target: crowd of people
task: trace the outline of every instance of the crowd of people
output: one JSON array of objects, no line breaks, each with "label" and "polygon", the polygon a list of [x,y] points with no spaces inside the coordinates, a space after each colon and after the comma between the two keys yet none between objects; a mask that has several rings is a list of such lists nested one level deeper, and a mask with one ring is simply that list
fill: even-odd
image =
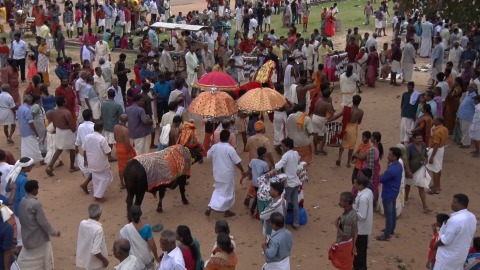
[{"label": "crowd of people", "polygon": [[[265,269],[289,269],[293,235],[285,227],[286,215],[291,215],[293,230],[300,230],[303,206],[300,197],[305,179],[305,167],[319,154],[327,155],[326,145],[341,141],[336,165],[341,166],[343,153],[347,149],[346,167],[353,167],[351,192],[341,192],[339,203],[344,212],[335,220],[337,237],[329,252],[329,259],[337,269],[366,269],[369,237],[372,233],[374,209],[378,209],[385,217],[385,228],[375,240],[390,241],[395,234],[396,219],[409,201],[411,186],[418,187],[424,213],[431,213],[425,194],[440,194],[443,159],[449,136],[464,149],[476,145],[471,157],[480,157],[480,77],[478,56],[480,28],[462,29],[447,18],[425,17],[418,11],[404,12],[396,0],[393,7],[391,50],[386,42],[377,54],[377,39],[385,33],[389,2],[383,1],[376,12],[371,2],[365,5],[366,24],[375,16],[375,33],[361,35],[358,27],[347,33],[345,51],[349,63],[340,77],[340,108],[334,108],[330,83],[334,77],[327,71],[327,57],[335,54],[332,38],[335,34],[335,21],[340,12],[336,3],[321,14],[322,24],[308,36],[297,31],[296,24],[303,24],[303,32],[307,32],[310,7],[302,1],[284,2],[282,24],[289,29],[287,36],[276,37],[274,29],[270,27],[271,17],[280,13],[281,1],[236,3],[233,12],[237,31],[231,36],[230,8],[223,1],[209,2],[206,11],[171,16],[169,0],[124,3],[79,1],[75,4],[66,0],[63,14],[57,2],[46,1],[45,8],[36,1],[31,6],[0,4],[0,16],[11,20],[10,44],[5,37],[0,38],[0,64],[2,79],[0,90],[0,119],[8,145],[15,145],[13,137],[18,126],[20,138],[20,159],[16,162],[8,151],[0,151],[2,219],[1,229],[5,231],[4,266],[10,268],[9,254],[16,254],[20,270],[35,265],[45,265],[45,270],[54,268],[50,236],[61,236],[49,223],[38,200],[38,182],[27,178],[35,163],[46,165],[45,173],[50,176],[63,165],[60,156],[64,150],[69,152],[69,173],[81,171],[85,178],[81,188],[88,195],[91,181],[95,201],[105,202],[107,189],[114,178],[110,163],[117,162],[121,188],[125,188],[124,169],[128,161],[153,149],[161,150],[176,144],[193,145],[192,151],[212,160],[215,187],[204,215],[210,216],[213,211],[222,212],[226,218],[236,215],[232,210],[235,196],[235,167],[241,171],[242,179],[250,179],[250,187],[244,203],[263,224]],[[113,244],[114,255],[119,261],[119,269],[234,269],[238,260],[226,220],[217,222],[215,230],[218,236],[211,258],[203,264],[198,242],[185,224],[178,226],[176,232],[164,230],[159,241],[164,255],[159,255],[152,232],[163,229],[142,223],[140,207],[132,206],[129,213],[130,222],[120,230],[121,238]],[[194,135],[185,139],[196,126],[185,111],[195,96],[194,85],[198,78],[211,71],[226,72],[241,84],[254,77],[246,64],[245,53],[254,57],[254,66],[259,67],[270,61],[275,63],[274,86],[287,100],[286,105],[269,115],[274,127],[273,140],[265,136],[264,114],[242,112],[232,121],[217,122],[205,118],[205,137],[202,145]],[[437,215],[428,263],[430,270],[457,269],[478,265],[478,238],[469,252],[470,244],[476,230],[476,218],[468,209],[469,199],[465,194],[455,194],[452,204],[453,215]],[[384,155],[381,132],[363,131],[360,146],[357,141],[364,114],[360,86],[375,87],[376,81],[389,78],[392,87],[407,82],[407,90],[401,97],[400,143],[387,151],[388,166],[382,173],[380,161]],[[99,220],[102,213],[99,205],[93,203],[88,209],[89,219],[81,222],[78,232],[76,266],[87,269],[106,268],[109,263],[104,232]],[[160,29],[152,26],[156,21],[210,25],[206,31],[182,31],[172,43],[157,40]],[[418,49],[419,57],[430,57],[429,90],[422,94],[413,82]],[[21,8],[35,16],[33,31],[36,35],[36,45],[24,42]],[[74,29],[81,44],[79,64],[65,55],[65,40],[73,37]],[[53,95],[48,92],[51,81],[49,73],[50,58],[54,48],[57,52],[55,74],[61,83]],[[133,67],[127,66],[124,52],[112,61],[111,47],[140,51]],[[185,53],[186,79],[172,60],[171,50]],[[248,155],[247,170],[242,165],[238,134]],[[340,129],[335,134],[330,127],[341,117]],[[274,163],[274,151],[282,157]],[[29,81],[22,95],[19,88]],[[238,98],[246,92],[241,90],[234,98]]]}]

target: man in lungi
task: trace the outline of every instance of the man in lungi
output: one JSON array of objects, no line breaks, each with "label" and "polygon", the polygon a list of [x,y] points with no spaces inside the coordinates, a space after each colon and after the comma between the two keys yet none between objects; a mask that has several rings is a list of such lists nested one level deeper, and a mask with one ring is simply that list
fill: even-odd
[{"label": "man in lungi", "polygon": [[401,104],[401,113],[400,136],[400,142],[406,145],[409,143],[411,130],[415,127],[416,114],[417,110],[419,97],[420,93],[414,90],[415,85],[413,81],[407,82],[407,92],[402,93]]},{"label": "man in lungi", "polygon": [[435,46],[432,53],[431,60],[431,64],[430,77],[428,81],[429,86],[429,90],[432,90],[434,88],[437,78],[437,74],[443,71],[444,55],[445,50],[445,46],[442,42],[442,38],[440,36],[436,36],[434,40],[435,44]]},{"label": "man in lungi", "polygon": [[442,168],[443,164],[444,148],[447,142],[448,138],[448,129],[444,125],[444,118],[440,116],[434,117],[432,132],[430,140],[430,148],[428,151],[428,163],[426,167],[430,173],[431,171],[433,182],[433,187],[427,192],[430,194],[439,194],[439,191],[441,191],[440,182]]},{"label": "man in lungi", "polygon": [[94,123],[94,132],[86,136],[84,152],[84,159],[85,166],[89,168],[92,174],[93,191],[93,195],[96,201],[106,201],[104,194],[113,178],[108,158],[111,152],[111,149],[102,133],[103,133],[103,123]]},{"label": "man in lungi", "polygon": [[125,184],[123,174],[124,169],[129,160],[136,156],[135,150],[130,142],[130,138],[128,129],[127,124],[128,120],[128,116],[125,114],[121,114],[119,120],[119,124],[115,125],[113,131],[114,137],[116,144],[116,149],[118,165],[118,169],[120,181],[121,189],[125,189]]},{"label": "man in lungi", "polygon": [[197,57],[195,53],[195,50],[193,46],[188,46],[188,51],[185,56],[185,60],[187,68],[187,78],[186,82],[188,86],[190,95],[191,95],[192,88],[198,79],[197,74],[199,66],[198,58]]},{"label": "man in lungi", "polygon": [[228,142],[230,135],[230,131],[226,130],[222,130],[220,134],[220,142],[212,146],[207,153],[207,158],[212,159],[213,169],[213,174],[215,182],[215,190],[214,190],[209,204],[205,214],[206,216],[210,216],[212,209],[219,212],[224,212],[224,217],[230,217],[235,216],[235,213],[230,210],[233,206],[235,201],[235,166],[239,169],[243,176],[244,170],[241,163],[241,159],[238,155],[235,150]]},{"label": "man in lungi", "polygon": [[33,118],[30,108],[32,101],[32,95],[24,95],[24,103],[17,109],[16,115],[20,132],[21,142],[21,157],[28,157],[32,158],[36,162],[40,162],[43,166],[44,162],[39,147],[39,143],[38,143],[40,135],[38,133],[34,125]]},{"label": "man in lungi", "polygon": [[[323,90],[322,93],[322,98],[318,99],[313,110],[312,116],[313,132],[314,137],[313,140],[314,148],[314,152],[317,156],[320,153],[326,155],[327,153],[324,148],[326,141],[326,137],[327,129],[326,124],[329,118],[334,115],[334,110],[333,106],[330,101],[330,97],[331,93],[330,90]],[[318,144],[320,144],[320,149],[317,148]]]},{"label": "man in lungi", "polygon": [[42,206],[37,197],[39,188],[38,181],[34,180],[28,180],[25,185],[25,191],[27,194],[21,202],[19,208],[19,220],[22,225],[21,231],[23,242],[23,247],[17,259],[18,265],[20,269],[54,269],[54,263],[52,245],[51,246],[50,236],[60,237],[60,231],[55,230],[50,224],[45,214]]},{"label": "man in lungi", "polygon": [[425,192],[425,188],[428,188],[431,179],[427,172],[426,166],[425,165],[428,157],[427,152],[427,147],[423,140],[422,132],[414,132],[412,135],[413,142],[406,147],[407,157],[408,162],[406,162],[405,167],[406,184],[405,187],[405,203],[408,203],[409,199],[410,188],[412,185],[418,187],[420,197],[422,201],[423,209],[423,213],[428,213],[432,211],[432,210],[428,208],[426,201]]},{"label": "man in lungi", "polygon": [[330,122],[335,120],[342,116],[342,130],[339,136],[342,140],[339,150],[339,155],[336,163],[337,167],[341,165],[341,161],[344,149],[348,149],[348,158],[346,166],[349,168],[351,167],[351,162],[354,149],[355,148],[358,136],[358,125],[362,123],[364,112],[358,107],[361,101],[360,95],[355,95],[352,99],[352,107],[345,106],[341,112],[327,121]]},{"label": "man in lungi", "polygon": [[288,117],[286,126],[288,137],[292,139],[294,143],[294,150],[298,152],[303,162],[311,163],[313,158],[310,137],[313,133],[313,127],[311,118],[305,113],[306,107],[305,103],[299,103],[294,106],[295,113],[293,113]]},{"label": "man in lungi", "polygon": [[55,163],[63,151],[64,150],[68,150],[70,155],[70,168],[69,172],[72,173],[79,170],[79,168],[74,166],[75,159],[75,155],[76,127],[75,122],[71,113],[65,106],[65,97],[56,97],[56,103],[57,107],[51,114],[52,123],[56,129],[56,133],[55,146],[56,150],[51,160],[46,169],[46,173],[50,176],[54,176],[53,171],[53,167]]},{"label": "man in lungi", "polygon": [[343,192],[340,194],[339,205],[345,211],[335,220],[335,226],[337,230],[337,234],[335,243],[332,246],[329,251],[329,259],[337,269],[349,269],[353,268],[354,255],[356,254],[355,247],[358,233],[357,222],[358,221],[357,212],[353,209],[354,197],[351,192]]}]

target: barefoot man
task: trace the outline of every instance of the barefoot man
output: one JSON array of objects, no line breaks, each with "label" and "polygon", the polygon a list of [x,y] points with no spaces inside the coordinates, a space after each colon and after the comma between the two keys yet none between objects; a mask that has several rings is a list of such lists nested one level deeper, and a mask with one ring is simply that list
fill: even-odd
[{"label": "barefoot man", "polygon": [[346,165],[348,169],[351,167],[350,163],[352,158],[353,151],[355,147],[358,136],[358,125],[360,125],[363,119],[364,111],[358,108],[361,101],[361,95],[355,95],[352,99],[353,104],[352,107],[345,106],[341,112],[332,118],[327,121],[329,122],[334,121],[343,115],[342,122],[342,130],[339,136],[342,140],[342,143],[339,149],[339,156],[336,162],[336,166],[340,166],[343,153],[344,149],[348,149],[348,160]]},{"label": "barefoot man", "polygon": [[[334,108],[330,101],[330,97],[331,93],[329,90],[322,91],[322,96],[315,104],[312,115],[313,134],[314,136],[313,142],[314,146],[314,152],[317,156],[320,153],[326,155],[327,153],[324,148],[326,141],[326,137],[327,129],[326,124],[329,118],[333,116],[334,112]],[[318,151],[317,145],[320,144],[320,148]]]},{"label": "barefoot man", "polygon": [[104,194],[113,178],[108,157],[110,155],[111,149],[108,145],[107,141],[103,135],[103,123],[94,123],[94,132],[86,136],[84,152],[84,158],[85,167],[89,168],[92,174],[93,194],[96,201],[106,201]]},{"label": "barefoot man", "polygon": [[79,168],[74,166],[75,158],[75,142],[76,138],[75,133],[77,128],[76,127],[74,119],[71,113],[65,106],[65,97],[57,97],[56,102],[57,107],[51,114],[52,122],[55,128],[56,132],[55,146],[56,150],[51,160],[46,169],[46,173],[50,176],[54,176],[53,171],[53,167],[55,163],[63,151],[68,149],[70,158],[70,173],[72,173],[79,170]]},{"label": "barefoot man", "polygon": [[126,114],[122,114],[119,119],[119,123],[115,125],[113,130],[114,138],[116,145],[116,149],[118,165],[118,169],[121,187],[121,189],[125,189],[125,183],[123,175],[124,168],[129,160],[136,156],[135,150],[131,144],[127,124],[128,120],[128,116]]}]

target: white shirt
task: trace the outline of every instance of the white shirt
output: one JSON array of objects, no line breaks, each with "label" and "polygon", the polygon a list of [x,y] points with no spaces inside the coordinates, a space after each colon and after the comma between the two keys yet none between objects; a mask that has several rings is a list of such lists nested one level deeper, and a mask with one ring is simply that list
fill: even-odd
[{"label": "white shirt", "polygon": [[78,93],[80,100],[84,100],[85,98],[85,93],[84,88],[86,87],[86,83],[82,78],[78,78],[75,83],[75,91]]},{"label": "white shirt", "polygon": [[97,132],[92,133],[87,135],[85,139],[85,147],[84,149],[86,153],[88,164],[88,168],[92,171],[104,171],[110,168],[110,164],[106,155],[112,151],[108,144],[104,136]]},{"label": "white shirt", "polygon": [[233,147],[227,142],[220,142],[215,144],[207,151],[207,158],[212,159],[213,169],[213,174],[215,181],[226,183],[230,183],[234,181],[235,175],[235,165],[241,162],[241,159],[238,155]]},{"label": "white shirt", "polygon": [[442,82],[438,82],[437,86],[441,88],[441,91],[442,101],[445,101],[446,98],[450,89],[450,88],[447,82],[443,81]]},{"label": "white shirt", "polygon": [[185,264],[182,253],[179,247],[174,248],[170,253],[164,252],[164,254],[159,266],[158,270],[185,270]]},{"label": "white shirt", "polygon": [[237,19],[242,19],[243,15],[243,11],[242,8],[237,7],[235,10],[236,19],[239,20]]},{"label": "white shirt", "polygon": [[258,23],[256,19],[252,17],[250,20],[249,25],[249,29],[252,30],[253,30],[258,27]]},{"label": "white shirt", "polygon": [[456,48],[452,45],[452,46],[450,49],[448,60],[454,63],[454,68],[456,69],[460,61],[461,53],[463,52],[463,48],[459,46],[460,47]]},{"label": "white shirt", "polygon": [[370,47],[374,46],[376,50],[378,46],[377,43],[376,39],[372,37],[370,37],[366,42],[365,46],[367,51],[370,52]]},{"label": "white shirt", "polygon": [[156,1],[151,1],[150,4],[149,9],[150,7],[150,13],[152,14],[156,14],[158,13],[158,9],[157,6]]},{"label": "white shirt", "polygon": [[214,51],[215,41],[218,34],[217,34],[213,32],[210,34],[211,33],[206,33],[204,36],[204,40],[208,45],[208,51],[209,49],[212,53]]},{"label": "white shirt", "polygon": [[114,270],[143,270],[145,267],[138,258],[133,255],[129,255],[127,258],[118,265],[114,267]]},{"label": "white shirt", "polygon": [[463,266],[466,259],[471,242],[476,230],[476,225],[477,223],[475,215],[466,209],[464,209],[459,211],[452,213],[450,218],[444,226],[444,229],[440,236],[440,239],[444,245],[438,247],[436,255],[436,262],[433,270],[464,270]]},{"label": "white shirt", "polygon": [[93,133],[94,131],[94,123],[90,121],[84,121],[83,123],[78,126],[77,131],[75,146],[81,146],[84,150],[85,144],[85,139],[87,135]]},{"label": "white shirt", "polygon": [[13,59],[22,59],[26,58],[26,54],[28,50],[28,47],[26,42],[22,40],[19,40],[18,43],[15,39],[12,43],[13,57]]},{"label": "white shirt", "polygon": [[275,164],[275,169],[277,170],[284,169],[284,173],[288,176],[286,186],[289,187],[295,187],[301,185],[301,182],[297,175],[297,168],[300,162],[300,157],[297,151],[293,150],[290,150],[285,153],[282,156],[281,160]]},{"label": "white shirt", "polygon": [[358,223],[357,221],[358,229],[358,235],[370,235],[372,231],[373,223],[373,202],[374,198],[373,193],[369,188],[365,188],[357,194],[353,208],[357,213]]},{"label": "white shirt", "polygon": [[0,162],[0,171],[1,175],[0,182],[0,194],[8,198],[10,194],[10,192],[8,193],[7,194],[6,189],[7,183],[6,178],[8,174],[13,167],[13,165],[11,165],[5,162]]},{"label": "white shirt", "polygon": [[92,219],[82,220],[79,227],[78,232],[77,244],[76,257],[76,266],[81,268],[88,269],[96,269],[103,268],[103,263],[94,255],[100,253],[105,257],[108,258],[108,254],[105,241],[105,237],[103,229],[102,224],[97,221]]}]

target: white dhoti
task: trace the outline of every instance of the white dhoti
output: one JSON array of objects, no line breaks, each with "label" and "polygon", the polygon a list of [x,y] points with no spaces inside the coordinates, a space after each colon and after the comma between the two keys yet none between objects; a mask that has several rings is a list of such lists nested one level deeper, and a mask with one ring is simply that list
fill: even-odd
[{"label": "white dhoti", "polygon": [[52,246],[50,241],[48,241],[36,248],[30,249],[23,247],[21,251],[17,260],[19,268],[23,270],[50,270],[54,269],[54,262]]},{"label": "white dhoti", "polygon": [[395,60],[393,60],[391,64],[391,71],[397,73],[399,73],[401,70],[401,65],[399,61]]},{"label": "white dhoti", "polygon": [[224,15],[225,6],[219,6],[218,9],[218,13],[221,19]]},{"label": "white dhoti", "polygon": [[[55,132],[55,128],[53,127],[53,123],[49,123],[47,127],[46,140],[46,146],[47,152],[45,156],[44,161],[48,165],[52,159],[55,152],[56,152],[55,141],[56,134],[52,132]],[[54,166],[58,165],[61,160],[57,158],[56,164],[55,162]]]},{"label": "white dhoti", "polygon": [[239,84],[243,82],[245,79],[244,73],[244,69],[242,68],[237,70],[237,75]]},{"label": "white dhoti", "polygon": [[419,44],[420,47],[421,43],[421,36],[414,34],[414,37],[415,43]]},{"label": "white dhoti", "polygon": [[[443,164],[444,148],[445,147],[442,147],[438,148],[436,153],[433,159],[433,163],[431,164],[427,163],[426,168],[430,171],[434,173],[438,173],[441,172]],[[428,158],[429,160],[431,156],[433,151],[433,147],[428,150]]]},{"label": "white dhoti", "polygon": [[0,108],[0,125],[4,125],[3,126],[7,125],[11,125],[15,124],[15,116],[11,109],[7,108]]},{"label": "white dhoti", "polygon": [[421,57],[430,57],[432,50],[432,41],[431,37],[422,37],[421,39],[420,56]]},{"label": "white dhoti", "polygon": [[287,120],[287,115],[285,111],[282,112],[278,111],[274,111],[273,123],[274,127],[274,143],[273,141],[274,146],[280,146],[283,139],[285,139],[286,135],[285,125]]},{"label": "white dhoti", "polygon": [[101,27],[103,26],[104,28],[105,26],[106,19],[98,19],[98,26]]},{"label": "white dhoti", "polygon": [[[50,50],[53,50],[54,49],[54,45],[53,40],[52,38],[47,38],[46,41],[47,45],[48,45]],[[48,68],[47,66],[47,70],[48,72]]]},{"label": "white dhoti", "polygon": [[242,29],[241,25],[242,27],[243,18],[236,18],[236,31],[241,31]]},{"label": "white dhoti", "polygon": [[191,97],[193,85],[197,82],[198,79],[197,72],[195,72],[192,74],[191,74],[187,72],[187,78],[186,82],[188,86],[189,90],[189,94]]},{"label": "white dhoti", "polygon": [[138,155],[144,154],[148,152],[148,151],[146,148],[146,141],[147,135],[146,137],[133,139],[132,137],[130,140],[137,154]]},{"label": "white dhoti", "polygon": [[91,174],[91,171],[88,169],[89,168],[84,166],[84,156],[80,155],[82,154],[78,154],[76,155],[77,165],[78,167],[84,176],[85,177],[86,177]]},{"label": "white dhoti", "polygon": [[[96,120],[100,119],[101,111],[101,104],[99,99],[92,99],[94,100],[89,100],[90,108],[92,110],[93,118]],[[82,116],[82,112],[86,109],[88,109],[88,107],[83,99],[81,102],[81,106],[80,110],[78,114],[78,122],[81,123],[84,121]]]},{"label": "white dhoti", "polygon": [[400,141],[403,142],[409,142],[409,141],[411,134],[411,130],[414,129],[415,125],[415,121],[412,119],[404,117],[401,118],[400,133]]},{"label": "white dhoti", "polygon": [[125,31],[128,35],[131,31],[131,21],[127,21],[129,22],[126,22],[125,27]]},{"label": "white dhoti", "polygon": [[286,257],[286,258],[278,262],[275,262],[265,263],[263,267],[263,270],[290,270],[290,262],[289,257]]},{"label": "white dhoti", "polygon": [[471,141],[470,134],[469,130],[472,123],[464,120],[459,120],[461,132],[462,134],[461,141],[462,145],[466,146],[470,146],[471,145]]},{"label": "white dhoti", "polygon": [[430,71],[430,76],[429,81],[432,81],[432,85],[437,79],[437,74],[441,72],[443,72],[443,65],[441,64],[433,64]]},{"label": "white dhoti", "polygon": [[33,135],[26,137],[21,137],[21,157],[28,157],[33,158],[34,162],[38,162],[43,160],[39,147],[39,144],[37,138]]},{"label": "white dhoti", "polygon": [[62,129],[57,128],[56,130],[55,147],[56,149],[63,150],[71,150],[75,149],[75,145],[76,135],[69,129],[64,130]]},{"label": "white dhoti", "polygon": [[407,82],[408,82],[412,81],[413,77],[413,73],[414,65],[413,63],[404,63],[402,64],[403,68],[403,79]]},{"label": "white dhoti", "polygon": [[235,183],[233,178],[233,182],[223,182],[215,181],[215,188],[212,195],[210,202],[208,206],[212,209],[219,212],[224,212],[228,210],[233,207],[235,200]]},{"label": "white dhoti", "polygon": [[16,216],[14,216],[16,224],[18,234],[17,232],[17,245],[18,247],[22,247],[23,246],[23,242],[21,232],[21,224],[19,218]]},{"label": "white dhoti", "polygon": [[96,198],[103,198],[106,190],[113,179],[113,176],[110,168],[108,168],[102,171],[92,171],[93,196]]},{"label": "white dhoti", "polygon": [[326,124],[327,122],[327,118],[313,114],[312,117],[313,133],[315,133],[319,135],[320,136],[325,136],[325,135],[327,132]]},{"label": "white dhoti", "polygon": [[376,29],[381,28],[383,28],[383,20],[375,19],[375,27]]},{"label": "white dhoti", "polygon": [[406,178],[406,184],[411,185],[422,188],[429,188],[429,185],[431,181],[431,177],[428,173],[426,167],[427,166],[423,166],[414,173],[412,178]]}]

